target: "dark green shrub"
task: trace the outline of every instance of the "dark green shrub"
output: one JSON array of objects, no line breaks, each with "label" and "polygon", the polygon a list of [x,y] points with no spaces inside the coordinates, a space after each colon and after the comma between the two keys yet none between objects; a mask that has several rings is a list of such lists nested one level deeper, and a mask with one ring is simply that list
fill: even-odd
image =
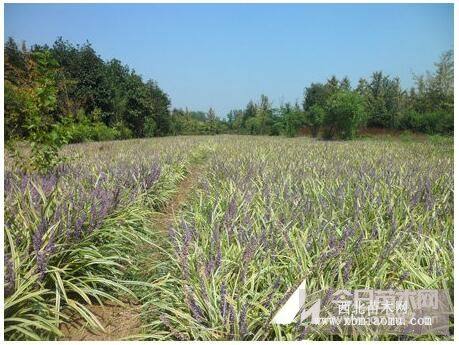
[{"label": "dark green shrub", "polygon": [[313,137],[317,137],[317,136],[325,118],[326,114],[326,113],[325,109],[321,106],[317,104],[311,106],[307,112],[307,120],[308,124],[311,128],[311,130]]},{"label": "dark green shrub", "polygon": [[53,131],[56,135],[61,136],[65,133],[69,138],[69,143],[76,143],[90,141],[105,141],[118,139],[120,136],[120,132],[115,128],[111,128],[100,122],[94,123],[84,120],[86,121],[75,123],[70,121],[57,125]]},{"label": "dark green shrub", "polygon": [[119,135],[118,131],[116,129],[108,127],[103,123],[100,122],[92,124],[92,135],[90,139],[94,141],[103,141],[116,140]]},{"label": "dark green shrub", "polygon": [[117,123],[114,127],[114,128],[117,132],[117,138],[115,139],[121,139],[121,140],[133,138],[134,136],[134,135],[133,131],[124,124],[122,123]]},{"label": "dark green shrub", "polygon": [[148,117],[145,121],[144,128],[144,136],[147,137],[153,137],[156,135],[157,129],[157,125],[155,121],[152,117]]},{"label": "dark green shrub", "polygon": [[438,133],[443,134],[453,134],[454,128],[454,116],[452,112],[440,111],[429,113],[426,114],[429,121],[430,126],[428,134],[434,134]]},{"label": "dark green shrub", "polygon": [[326,112],[324,120],[324,138],[329,139],[337,138],[344,139],[350,139],[354,137],[358,128],[365,122],[364,103],[363,98],[355,92],[342,90],[344,91],[339,91],[330,96],[326,104]]},{"label": "dark green shrub", "polygon": [[404,130],[414,129],[419,127],[419,118],[420,114],[413,110],[404,113],[401,117],[399,121],[399,129]]},{"label": "dark green shrub", "polygon": [[409,111],[402,116],[399,127],[401,129],[407,130],[411,130],[428,134],[452,134],[454,129],[454,118],[453,113],[442,111],[437,111],[425,113],[421,113],[414,111]]},{"label": "dark green shrub", "polygon": [[276,109],[273,113],[273,124],[271,127],[271,135],[277,135],[281,134],[289,137],[293,137],[297,135],[301,127],[305,125],[306,117],[305,119],[305,114],[301,109],[298,104],[292,106],[288,103],[281,106],[279,110]]}]

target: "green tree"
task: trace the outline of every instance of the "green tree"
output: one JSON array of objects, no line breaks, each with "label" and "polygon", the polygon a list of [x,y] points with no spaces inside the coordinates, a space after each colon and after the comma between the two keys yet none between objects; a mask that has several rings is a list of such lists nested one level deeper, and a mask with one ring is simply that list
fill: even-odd
[{"label": "green tree", "polygon": [[447,112],[452,112],[454,104],[454,57],[452,51],[447,51],[441,55],[439,62],[435,63],[436,70],[432,75],[429,71],[424,75],[415,76],[415,80],[417,85],[417,93],[414,100],[415,109],[419,112],[430,112],[443,110]]},{"label": "green tree", "polygon": [[244,111],[239,109],[237,110],[231,110],[227,115],[227,121],[230,129],[237,132],[241,133],[243,132],[244,118]]},{"label": "green tree", "polygon": [[336,137],[342,139],[350,139],[354,137],[359,126],[363,124],[365,120],[364,105],[362,97],[357,92],[349,91],[339,91],[330,96],[327,102],[326,108],[326,112],[324,120],[324,135],[328,140]]},{"label": "green tree", "polygon": [[340,90],[340,83],[338,79],[337,79],[335,75],[332,76],[332,77],[328,79],[325,85],[325,86],[328,91],[328,95],[334,94]]},{"label": "green tree", "polygon": [[256,134],[255,129],[254,123],[256,122],[254,119],[257,113],[257,105],[251,100],[250,100],[245,109],[243,115],[242,123],[242,127],[243,127],[245,132],[251,134]]},{"label": "green tree", "polygon": [[155,136],[162,136],[166,135],[170,133],[171,125],[170,113],[169,112],[170,100],[168,96],[153,80],[149,80],[145,85],[147,96],[147,102],[149,111],[147,117],[152,117],[156,123],[156,127]]},{"label": "green tree", "polygon": [[13,141],[15,137],[13,133],[6,137],[10,140],[8,145],[16,157],[16,162],[25,170],[33,170],[44,171],[52,168],[60,163],[59,152],[60,147],[66,143],[68,139],[66,135],[57,136],[52,130],[55,126],[52,115],[56,107],[57,101],[57,92],[56,77],[59,67],[49,51],[36,51],[32,53],[24,52],[24,61],[26,61],[28,74],[22,79],[17,79],[15,84],[6,79],[5,84],[5,120],[7,127],[18,130],[16,134],[20,134],[30,143],[31,153],[28,158],[16,149]]},{"label": "green tree", "polygon": [[364,86],[363,83],[359,83],[358,92],[365,97],[366,112],[368,113],[368,125],[372,127],[397,128],[403,109],[405,94],[400,85],[400,81],[397,77],[392,79],[380,71],[378,72],[374,72],[369,83]]},{"label": "green tree", "polygon": [[215,112],[212,107],[208,109],[207,116],[206,118],[209,126],[209,130],[211,134],[218,134],[218,130],[217,117]]},{"label": "green tree", "polygon": [[306,113],[306,120],[311,129],[311,130],[313,137],[317,137],[320,129],[322,127],[325,117],[326,113],[323,107],[324,106],[318,105],[320,104],[316,104],[312,106],[311,106],[307,112]]},{"label": "green tree", "polygon": [[349,91],[351,91],[351,85],[350,81],[348,77],[344,77],[340,83],[340,87],[339,85],[340,90]]},{"label": "green tree", "polygon": [[256,111],[255,121],[252,122],[255,127],[255,133],[263,135],[270,135],[272,132],[272,127],[274,123],[273,115],[272,106],[267,96],[261,95],[259,104]]},{"label": "green tree", "polygon": [[329,90],[324,84],[318,83],[312,83],[309,87],[305,88],[304,92],[303,105],[303,110],[307,112],[312,106],[317,104],[321,106],[325,106],[327,100],[330,94]]}]

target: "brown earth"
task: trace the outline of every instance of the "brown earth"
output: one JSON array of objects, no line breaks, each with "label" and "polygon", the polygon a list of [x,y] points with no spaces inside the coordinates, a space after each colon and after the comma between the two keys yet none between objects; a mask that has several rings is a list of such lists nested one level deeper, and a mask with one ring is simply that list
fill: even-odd
[{"label": "brown earth", "polygon": [[415,140],[425,141],[427,139],[427,135],[426,135],[422,133],[417,133],[409,131],[397,130],[399,129],[379,128],[370,127],[368,128],[364,128],[359,130],[358,133],[359,135],[378,136],[382,136],[399,137],[407,133]]},{"label": "brown earth", "polygon": [[98,319],[104,328],[105,332],[99,330],[95,331],[86,326],[86,321],[80,317],[76,317],[68,323],[61,326],[61,331],[64,335],[61,340],[119,340],[127,337],[134,336],[141,333],[140,305],[133,302],[127,302],[122,306],[109,302],[102,306],[98,305],[92,305],[86,306]]},{"label": "brown earth", "polygon": [[193,166],[190,170],[186,177],[179,183],[178,190],[174,195],[168,204],[167,204],[162,212],[158,214],[154,221],[157,230],[167,233],[169,228],[172,224],[177,212],[186,201],[194,187],[198,179],[202,172],[202,166]]},{"label": "brown earth", "polygon": [[[124,302],[123,306],[110,302],[102,306],[98,305],[88,305],[86,306],[98,319],[104,328],[106,332],[92,330],[88,327],[86,321],[80,317],[76,317],[69,322],[61,326],[61,331],[64,335],[60,340],[120,340],[124,338],[133,338],[142,333],[142,325],[140,317],[141,305],[137,301],[129,300]],[[154,230],[167,234],[168,229],[173,223],[176,214],[187,199],[194,187],[198,178],[202,171],[201,166],[194,166],[183,180],[179,183],[177,191],[161,212],[157,213],[152,221]],[[158,260],[159,254],[157,248],[150,246],[144,246],[140,250],[150,250],[152,260]]]}]

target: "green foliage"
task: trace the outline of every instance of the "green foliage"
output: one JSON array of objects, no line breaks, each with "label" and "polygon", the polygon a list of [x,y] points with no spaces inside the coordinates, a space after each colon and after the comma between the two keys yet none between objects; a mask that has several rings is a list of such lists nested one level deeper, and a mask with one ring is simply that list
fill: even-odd
[{"label": "green foliage", "polygon": [[31,96],[24,90],[22,90],[8,80],[5,80],[4,89],[5,111],[4,125],[5,127],[5,140],[7,141],[21,137],[25,137],[29,134],[27,128],[25,125],[25,120],[27,119],[28,109],[31,102]]},{"label": "green foliage", "polygon": [[308,124],[311,128],[313,137],[317,137],[317,136],[322,125],[323,125],[326,114],[326,112],[322,106],[318,104],[313,104],[306,113],[307,115],[307,122]]},{"label": "green foliage", "polygon": [[218,122],[216,114],[212,107],[208,111],[206,118],[206,119],[208,123],[210,133],[214,134],[218,134],[219,133],[218,126]]},{"label": "green foliage", "polygon": [[434,73],[427,72],[425,75],[415,75],[416,89],[412,89],[411,105],[413,109],[421,113],[428,113],[437,111],[454,112],[454,60],[453,51],[451,50],[442,54],[439,61],[435,65],[436,69]]},{"label": "green foliage", "polygon": [[53,131],[47,133],[39,132],[33,133],[29,139],[31,146],[31,156],[28,158],[33,171],[46,172],[53,169],[65,160],[65,158],[60,156],[59,153],[61,147],[68,143],[69,137],[69,133],[63,133],[59,136]]},{"label": "green foliage", "polygon": [[171,116],[171,134],[176,135],[180,134],[191,135],[216,134],[225,132],[228,128],[226,123],[217,117],[214,110],[210,108],[207,114],[200,111],[190,111],[187,109],[173,109]]},{"label": "green foliage", "polygon": [[[55,124],[59,126],[69,118],[74,118],[77,125],[70,127],[73,137],[72,141],[81,140],[108,140],[120,138],[169,135],[171,131],[171,122],[169,110],[170,100],[154,81],[144,82],[140,76],[116,60],[106,62],[101,59],[89,43],[75,46],[59,38],[52,47],[44,46],[34,46],[31,51],[24,47],[21,51],[11,38],[5,45],[5,127],[7,140],[27,139],[32,131],[39,125],[43,133],[49,132]],[[97,128],[90,130],[87,120]]]},{"label": "green foliage", "polygon": [[303,108],[306,112],[311,107],[315,105],[325,106],[326,101],[330,93],[330,92],[325,85],[318,83],[312,83],[309,87],[305,88],[303,104]]},{"label": "green foliage", "polygon": [[68,121],[64,124],[57,125],[52,133],[59,137],[67,134],[70,143],[75,143],[91,141],[103,141],[119,139],[123,139],[120,129],[116,128],[111,128],[107,126],[101,122],[96,122],[92,123],[87,120],[80,122],[72,122]]},{"label": "green foliage", "polygon": [[272,127],[274,123],[272,106],[267,96],[261,95],[260,99],[260,103],[258,104],[254,123],[253,121],[253,126],[254,126],[253,130],[255,134],[268,135],[272,134]]},{"label": "green foliage", "polygon": [[258,135],[271,135],[276,134],[283,125],[279,124],[276,124],[276,115],[277,109],[273,109],[272,105],[267,96],[261,95],[259,104],[257,104],[252,101],[248,103],[245,110],[233,110],[227,116],[230,121],[229,126],[234,130],[239,133]]},{"label": "green foliage", "polygon": [[[24,60],[27,65],[25,73],[15,78],[9,76],[5,76],[5,122],[6,126],[7,140],[18,137],[30,137],[32,133],[45,132],[49,129],[52,123],[52,114],[56,107],[57,97],[57,62],[54,60],[49,52],[28,52],[23,56]],[[12,68],[7,57],[5,62],[6,66]]]},{"label": "green foliage", "polygon": [[303,108],[306,113],[306,124],[310,127],[312,135],[316,138],[324,122],[329,99],[338,92],[350,92],[351,90],[350,80],[346,77],[340,81],[333,75],[325,84],[317,83],[312,83],[309,87],[305,88],[303,102]]},{"label": "green foliage", "polygon": [[327,101],[326,108],[326,113],[323,124],[325,128],[324,133],[324,137],[327,139],[331,139],[336,137],[342,139],[352,139],[355,135],[358,128],[364,123],[365,119],[363,100],[362,97],[355,92],[349,91],[338,91],[331,96]]},{"label": "green foliage", "polygon": [[126,139],[130,139],[134,137],[132,130],[127,127],[124,123],[120,122],[117,122],[113,127],[113,128],[117,133],[117,138],[115,139],[119,139],[123,140]]},{"label": "green foliage", "polygon": [[288,103],[283,106],[281,106],[279,116],[276,120],[272,130],[273,134],[277,134],[276,130],[281,134],[288,137],[292,137],[296,136],[299,130],[305,123],[305,114],[301,110],[298,104],[296,104],[293,107]]},{"label": "green foliage", "polygon": [[[7,79],[5,88],[6,114],[7,121],[8,145],[15,159],[16,164],[24,171],[38,171],[43,173],[56,167],[63,160],[59,155],[59,149],[68,142],[67,132],[57,136],[53,129],[57,126],[53,119],[53,113],[57,106],[57,81],[58,65],[49,51],[35,51],[24,55],[24,60],[27,65],[28,74],[13,80]],[[18,137],[24,137],[29,144],[30,152],[18,149],[14,141]]]},{"label": "green foliage", "polygon": [[413,110],[404,114],[400,121],[399,129],[410,129],[419,132],[429,134],[433,134],[437,133],[442,134],[453,134],[454,126],[454,118],[453,113],[439,110],[426,113],[419,113]]},{"label": "green foliage", "polygon": [[[369,81],[361,78],[355,90],[361,97],[364,107],[365,119],[364,123],[356,119],[359,125],[363,124],[369,127],[409,130],[431,134],[435,133],[452,134],[454,129],[453,122],[453,110],[454,104],[453,93],[453,76],[454,72],[453,55],[451,51],[442,55],[440,61],[435,64],[436,70],[433,75],[428,72],[425,76],[415,76],[417,88],[408,93],[401,88],[400,81],[397,77],[391,78],[381,72],[374,72]],[[345,78],[340,82],[334,75],[325,84],[315,83],[305,89],[303,104],[308,119],[307,123],[314,136],[318,133],[321,122],[322,114],[320,107],[326,110],[328,120],[334,117],[333,122],[338,122],[339,118],[331,115],[327,109],[331,98],[335,97],[336,92],[351,92],[351,87],[349,79]],[[339,137],[353,137],[356,130],[350,129],[355,127],[352,117],[347,130],[343,130]],[[323,134],[327,137],[332,137],[336,135],[335,125],[328,125]],[[360,108],[360,100],[355,107]],[[317,107],[313,112],[308,110]]]},{"label": "green foliage", "polygon": [[147,137],[154,137],[156,132],[157,132],[157,127],[156,123],[153,118],[150,117],[145,120],[144,129],[144,136]]},{"label": "green foliage", "polygon": [[399,78],[390,79],[390,77],[385,75],[381,72],[374,72],[369,82],[361,80],[357,89],[358,93],[365,99],[365,110],[368,116],[368,121],[367,126],[372,127],[397,128],[403,108],[403,103],[405,95],[403,90],[401,88]]},{"label": "green foliage", "polygon": [[[225,122],[219,118],[211,107],[208,113],[178,109],[169,111],[170,97],[152,80],[144,81],[141,76],[116,59],[104,61],[88,42],[76,46],[60,38],[51,46],[35,46],[29,50],[24,46],[20,50],[13,39],[8,39],[5,45],[5,137],[7,141],[29,139],[33,132],[48,134],[54,126],[62,127],[69,117],[74,122],[68,127],[73,142],[89,140],[105,140],[187,134],[217,134],[226,132],[259,135],[277,135],[294,136],[300,132],[301,127],[308,126],[315,137],[320,132],[330,98],[339,92],[349,93],[353,91],[349,78],[345,77],[340,80],[334,75],[324,83],[313,83],[305,88],[302,103],[303,111],[273,107],[267,96],[261,95],[259,103],[250,101],[244,109],[230,111]],[[402,89],[398,77],[391,77],[380,71],[373,73],[369,80],[361,78],[354,91],[362,97],[366,119],[364,126],[417,131],[431,134],[436,133],[449,134],[453,133],[454,89],[453,85],[454,67],[453,51],[442,54],[434,72],[414,77],[417,85],[408,92]],[[342,135],[352,138],[354,130],[345,129]],[[325,136],[334,135],[334,126],[328,126]],[[51,139],[43,139],[44,142],[59,142]],[[349,128],[356,127],[350,122]]]}]

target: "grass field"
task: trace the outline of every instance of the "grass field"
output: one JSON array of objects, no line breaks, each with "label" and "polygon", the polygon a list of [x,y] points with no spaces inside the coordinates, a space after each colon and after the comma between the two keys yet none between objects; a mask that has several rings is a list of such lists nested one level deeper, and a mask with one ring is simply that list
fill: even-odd
[{"label": "grass field", "polygon": [[[343,288],[408,289],[442,289],[453,290],[453,139],[437,137],[420,140],[386,138],[349,141],[319,141],[307,138],[227,136],[175,137],[73,145],[63,149],[68,162],[46,176],[30,175],[13,169],[10,161],[6,160],[5,183],[5,338],[10,339],[52,339],[77,337],[67,329],[78,316],[84,327],[103,337],[122,338],[160,340],[216,340],[327,339],[331,336],[308,330],[297,324],[283,326],[270,324],[273,315],[291,291],[304,279],[309,292]],[[96,304],[136,306],[128,316],[134,319],[131,330],[115,331],[104,317],[96,317]],[[346,339],[390,339],[367,334]]]}]

